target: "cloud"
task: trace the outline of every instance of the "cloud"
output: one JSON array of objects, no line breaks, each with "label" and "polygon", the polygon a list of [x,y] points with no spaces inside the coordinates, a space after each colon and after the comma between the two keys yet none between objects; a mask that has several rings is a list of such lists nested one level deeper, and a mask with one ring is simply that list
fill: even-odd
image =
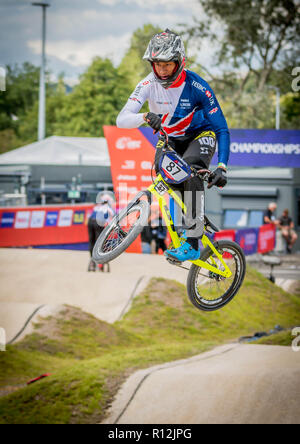
[{"label": "cloud", "polygon": [[[49,41],[46,46],[46,51],[48,56],[52,56],[75,67],[84,67],[89,65],[94,57],[98,56],[105,57],[109,57],[115,64],[119,64],[126,50],[129,46],[131,35],[131,33],[127,33],[120,37],[110,35],[102,38],[89,40],[79,43],[74,40]],[[41,44],[40,40],[29,40],[27,43],[29,48],[36,54],[41,54]]]},{"label": "cloud", "polygon": [[137,6],[140,8],[151,10],[158,9],[158,7],[168,9],[175,10],[176,8],[180,8],[184,7],[185,9],[189,9],[193,11],[193,12],[200,9],[200,5],[198,0],[185,0],[183,3],[183,0],[152,0],[148,2],[144,0],[98,0],[99,5],[114,7],[118,5],[125,4],[128,6]]},{"label": "cloud", "polygon": [[[152,0],[148,3],[144,0],[90,0],[86,2],[79,0],[51,0],[51,7],[47,9],[47,23],[46,52],[49,69],[57,74],[63,70],[67,76],[79,75],[90,63],[95,56],[110,57],[116,66],[121,60],[129,46],[131,37],[133,32],[147,23],[152,23],[163,28],[177,29],[176,25],[181,22],[192,25],[192,15],[200,17],[201,6],[197,0]],[[4,0],[0,0],[0,22],[1,34],[6,38],[0,39],[0,58],[1,64],[12,64],[27,61],[40,65],[41,45],[41,8],[32,7],[30,0],[22,0],[22,6],[13,7],[11,2],[16,0],[5,0],[8,6],[2,7]]]}]

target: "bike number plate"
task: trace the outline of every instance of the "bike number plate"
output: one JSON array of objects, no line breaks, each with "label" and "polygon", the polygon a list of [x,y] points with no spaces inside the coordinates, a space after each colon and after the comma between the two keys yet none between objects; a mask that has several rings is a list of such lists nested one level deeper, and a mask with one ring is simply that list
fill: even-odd
[{"label": "bike number plate", "polygon": [[173,183],[178,184],[188,179],[191,175],[191,170],[188,164],[179,156],[175,153],[171,152],[167,152],[162,158],[160,164],[160,171],[164,179],[168,183]]}]

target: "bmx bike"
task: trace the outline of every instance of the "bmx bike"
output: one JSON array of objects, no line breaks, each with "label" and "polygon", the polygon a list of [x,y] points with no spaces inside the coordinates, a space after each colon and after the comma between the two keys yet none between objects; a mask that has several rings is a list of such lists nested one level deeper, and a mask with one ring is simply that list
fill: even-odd
[{"label": "bmx bike", "polygon": [[[178,248],[186,241],[184,230],[176,229],[164,195],[168,193],[186,216],[187,208],[182,200],[170,185],[181,183],[188,179],[197,175],[207,182],[213,174],[208,170],[197,170],[186,163],[169,144],[167,134],[162,128],[159,149],[163,150],[160,161],[159,172],[152,185],[146,190],[139,192],[126,208],[121,211],[103,231],[96,241],[93,251],[93,258],[97,264],[105,264],[116,258],[130,246],[148,223],[153,195],[158,201],[161,212],[172,241],[172,248]],[[242,285],[246,270],[246,263],[244,253],[238,244],[229,240],[221,240],[213,242],[209,239],[208,235],[220,230],[204,215],[204,226],[203,235],[199,238],[204,247],[198,260],[192,261],[190,268],[183,267],[180,262],[167,258],[171,264],[185,268],[189,271],[187,279],[187,291],[189,299],[196,308],[206,311],[213,311],[221,308],[231,301]]]}]

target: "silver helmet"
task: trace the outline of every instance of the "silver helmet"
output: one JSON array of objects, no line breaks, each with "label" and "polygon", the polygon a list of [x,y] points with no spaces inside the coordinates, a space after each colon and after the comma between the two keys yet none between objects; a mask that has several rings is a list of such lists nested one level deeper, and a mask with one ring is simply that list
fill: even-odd
[{"label": "silver helmet", "polygon": [[[157,80],[164,88],[168,88],[178,81],[179,78],[185,67],[185,49],[181,37],[168,29],[165,30],[165,31],[155,35],[150,41],[143,57],[143,59],[147,60],[151,63],[152,69]],[[168,62],[173,61],[177,64],[176,69],[172,75],[167,79],[161,79],[158,75],[155,69],[154,62]]]}]

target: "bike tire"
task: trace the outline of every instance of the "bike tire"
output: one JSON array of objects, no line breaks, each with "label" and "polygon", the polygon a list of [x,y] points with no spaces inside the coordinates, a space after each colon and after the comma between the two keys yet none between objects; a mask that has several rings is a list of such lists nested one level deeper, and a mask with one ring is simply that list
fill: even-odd
[{"label": "bike tire", "polygon": [[[115,216],[110,224],[102,231],[95,244],[92,255],[94,260],[99,264],[105,264],[115,259],[123,253],[135,240],[147,224],[150,212],[150,204],[146,201],[142,200],[127,207],[126,209],[122,210],[120,214]],[[113,229],[119,226],[121,221],[135,211],[140,211],[140,216],[138,220],[134,225],[134,226],[123,240],[112,250],[108,252],[103,251],[103,247],[107,241]]]},{"label": "bike tire", "polygon": [[[221,240],[213,244],[217,251],[228,253],[232,256],[235,264],[235,272],[231,284],[226,291],[215,300],[211,300],[201,296],[201,286],[199,291],[197,282],[200,271],[202,268],[193,264],[190,269],[187,280],[187,288],[188,296],[193,305],[197,308],[204,311],[212,311],[220,309],[230,302],[235,296],[239,290],[243,282],[246,271],[246,262],[244,252],[238,244],[229,240]],[[207,262],[210,257],[214,255],[213,251],[208,247],[202,251],[200,258],[201,261]],[[212,277],[206,276],[206,280],[218,281],[218,277]],[[223,278],[224,282],[229,278]]]}]

